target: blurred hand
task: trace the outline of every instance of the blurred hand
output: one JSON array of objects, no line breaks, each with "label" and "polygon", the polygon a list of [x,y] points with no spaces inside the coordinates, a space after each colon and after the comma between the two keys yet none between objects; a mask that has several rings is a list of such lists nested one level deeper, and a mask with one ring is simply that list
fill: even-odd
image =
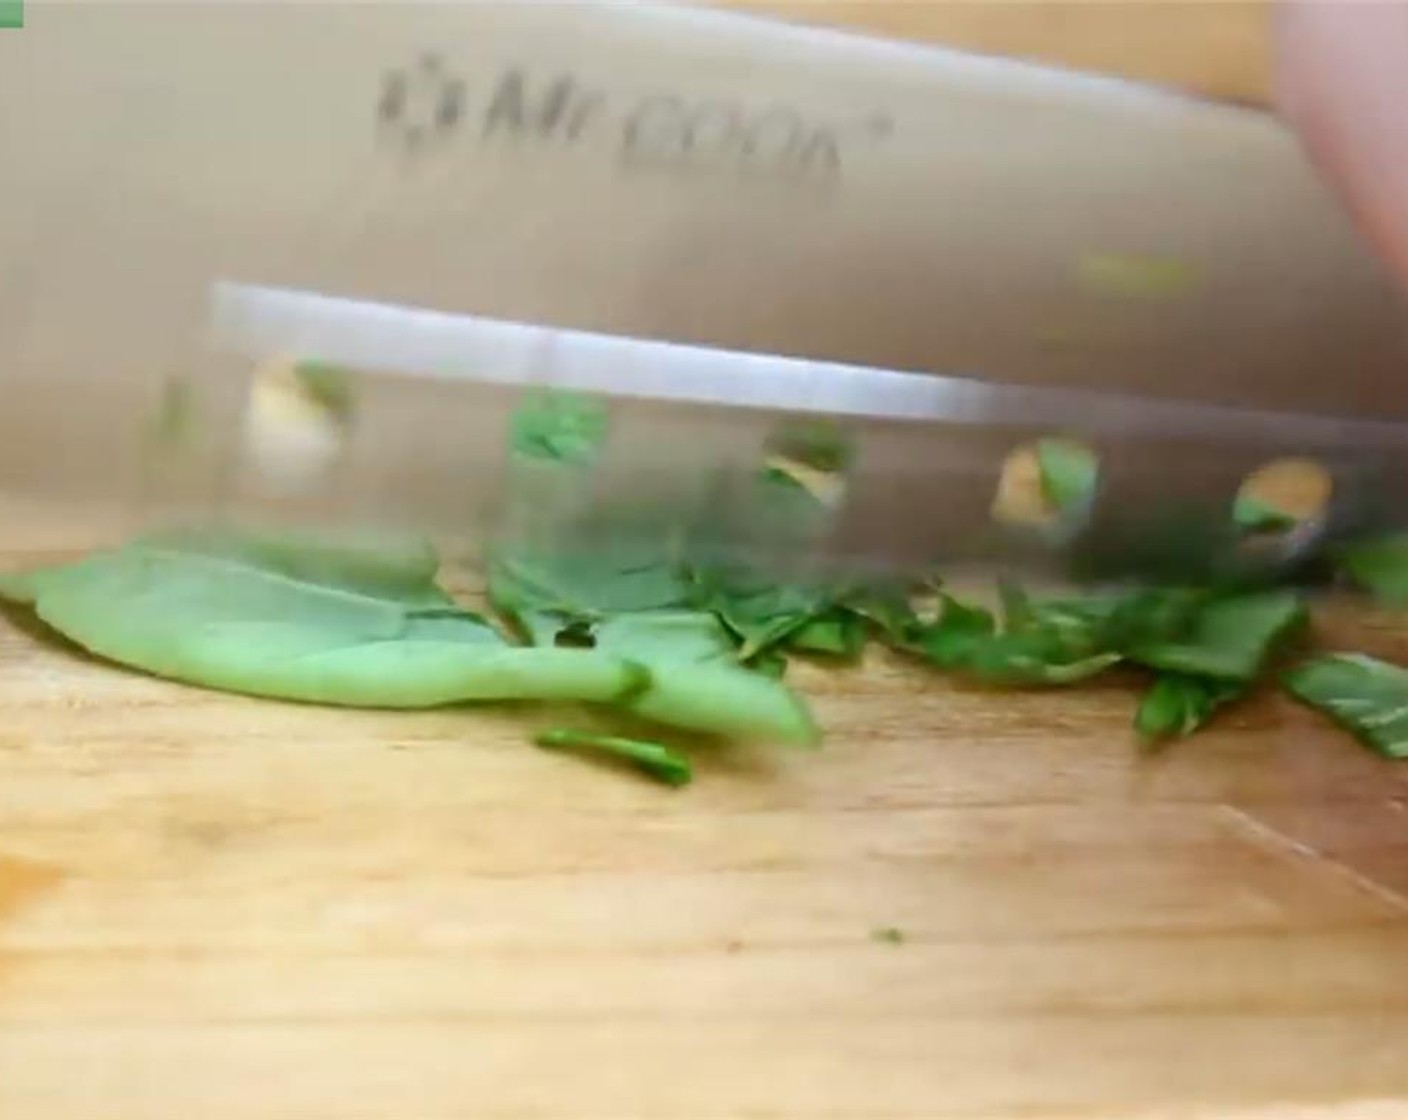
[{"label": "blurred hand", "polygon": [[1309,153],[1408,292],[1408,3],[1403,0],[1283,0],[1275,14],[1277,107],[1300,134]]}]

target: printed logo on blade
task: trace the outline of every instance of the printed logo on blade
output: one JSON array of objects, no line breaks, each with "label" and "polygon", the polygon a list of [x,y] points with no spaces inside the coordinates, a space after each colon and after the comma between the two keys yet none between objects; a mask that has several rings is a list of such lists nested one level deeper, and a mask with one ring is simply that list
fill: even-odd
[{"label": "printed logo on blade", "polygon": [[374,115],[383,138],[416,155],[455,149],[458,145],[605,155],[628,173],[663,172],[800,186],[831,187],[841,181],[847,166],[890,137],[895,126],[890,114],[771,99],[755,103],[726,89],[635,89],[567,71],[537,69],[516,64],[466,75],[436,52],[425,52],[410,64],[383,72]]}]

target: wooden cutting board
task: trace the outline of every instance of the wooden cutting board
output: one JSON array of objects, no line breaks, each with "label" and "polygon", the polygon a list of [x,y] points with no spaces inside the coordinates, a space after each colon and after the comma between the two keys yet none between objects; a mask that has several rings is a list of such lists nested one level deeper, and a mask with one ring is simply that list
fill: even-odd
[{"label": "wooden cutting board", "polygon": [[[526,716],[509,712],[343,713],[211,694],[129,674],[39,640],[17,619],[0,617],[0,1117],[34,1120],[760,1120],[933,1120],[939,1118],[1401,1117],[1408,1105],[1408,771],[1379,761],[1280,697],[1262,698],[1164,757],[1139,758],[1128,731],[1133,695],[1122,683],[1058,694],[996,694],[959,687],[881,656],[859,671],[796,670],[830,736],[815,756],[749,749],[701,755],[694,787],[672,792],[525,745]],[[0,520],[0,563],[11,565],[86,543],[89,527],[13,507]],[[1408,658],[1408,621],[1328,613],[1325,640]],[[1068,54],[1062,22],[1042,15],[1010,48]],[[960,40],[971,16],[935,5],[913,5],[926,36],[942,38],[947,10]],[[1124,71],[1168,63],[1125,56]]]}]

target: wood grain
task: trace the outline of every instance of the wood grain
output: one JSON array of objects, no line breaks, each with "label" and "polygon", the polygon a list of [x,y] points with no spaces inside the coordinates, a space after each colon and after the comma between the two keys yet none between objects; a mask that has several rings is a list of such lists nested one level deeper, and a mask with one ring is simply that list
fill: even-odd
[{"label": "wood grain", "polygon": [[[1123,683],[1060,694],[996,695],[955,686],[881,656],[852,673],[801,667],[796,675],[831,735],[815,756],[742,749],[702,754],[696,786],[678,793],[527,747],[525,729],[543,716],[494,710],[401,714],[335,712],[217,695],[131,675],[36,638],[18,617],[4,617],[0,637],[0,1116],[40,1120],[361,1120],[633,1120],[1242,1117],[1362,1120],[1402,1116],[1408,1089],[1408,772],[1375,759],[1280,697],[1261,698],[1166,757],[1139,758],[1128,734],[1132,694]],[[1259,66],[1164,33],[1113,48],[1085,29],[1174,18],[1112,8],[832,3],[828,19],[1074,61],[1099,59],[1210,91],[1255,95]],[[0,564],[23,563],[84,544],[90,529],[50,512],[11,509],[0,520]],[[1325,641],[1408,655],[1404,620],[1327,611]],[[1253,43],[1186,9],[1208,40]]]},{"label": "wood grain", "polygon": [[[704,752],[695,786],[677,793],[526,745],[526,731],[549,715],[491,710],[403,714],[330,711],[212,694],[130,674],[41,639],[13,614],[0,631],[0,1115],[63,1120],[318,1118],[791,1118],[1074,1117],[1263,1115],[1364,1116],[1408,1091],[1400,1044],[1408,1037],[1408,773],[1375,759],[1282,698],[1263,698],[1168,756],[1141,760],[1128,732],[1132,695],[1125,682],[1063,694],[995,694],[956,686],[882,655],[857,672],[799,666],[796,683],[813,698],[830,740],[816,755],[747,750]],[[80,543],[29,516],[1,520],[10,565]],[[1401,654],[1399,620],[1330,612],[1327,638]]]}]

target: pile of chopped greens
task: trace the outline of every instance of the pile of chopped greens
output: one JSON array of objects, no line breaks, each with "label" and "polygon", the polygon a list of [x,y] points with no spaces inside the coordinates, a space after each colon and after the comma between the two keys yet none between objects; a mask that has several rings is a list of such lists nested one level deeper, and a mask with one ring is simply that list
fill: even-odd
[{"label": "pile of chopped greens", "polygon": [[[487,609],[476,612],[456,601],[436,582],[438,558],[426,543],[221,530],[163,532],[56,567],[0,577],[0,598],[29,609],[48,627],[101,658],[188,684],[289,701],[357,707],[416,708],[490,701],[543,701],[577,713],[534,737],[539,746],[614,759],[672,786],[691,781],[685,734],[809,747],[821,739],[807,703],[782,679],[794,655],[854,664],[872,640],[938,670],[993,687],[1066,688],[1118,669],[1144,680],[1133,727],[1148,745],[1190,734],[1249,691],[1275,681],[1387,757],[1408,757],[1408,670],[1350,653],[1287,662],[1307,631],[1308,611],[1298,591],[1276,587],[1159,587],[1038,597],[1010,581],[999,582],[994,608],[932,584],[791,585],[737,564],[685,562],[666,540],[577,551],[529,530],[487,556]],[[593,401],[556,394],[533,402],[515,420],[513,483],[536,510],[564,500],[606,436],[605,412]],[[759,493],[780,518],[803,522],[828,500],[808,472],[835,471],[845,455],[821,430],[802,433],[758,475]],[[1389,539],[1346,550],[1339,565],[1349,578],[1386,602],[1408,603],[1408,539]],[[1051,505],[1066,510],[1091,500],[1095,465],[1078,450],[1053,442],[1038,448],[1039,479]],[[1271,505],[1246,500],[1234,511],[1238,526],[1248,533],[1284,530],[1288,519]]]}]

